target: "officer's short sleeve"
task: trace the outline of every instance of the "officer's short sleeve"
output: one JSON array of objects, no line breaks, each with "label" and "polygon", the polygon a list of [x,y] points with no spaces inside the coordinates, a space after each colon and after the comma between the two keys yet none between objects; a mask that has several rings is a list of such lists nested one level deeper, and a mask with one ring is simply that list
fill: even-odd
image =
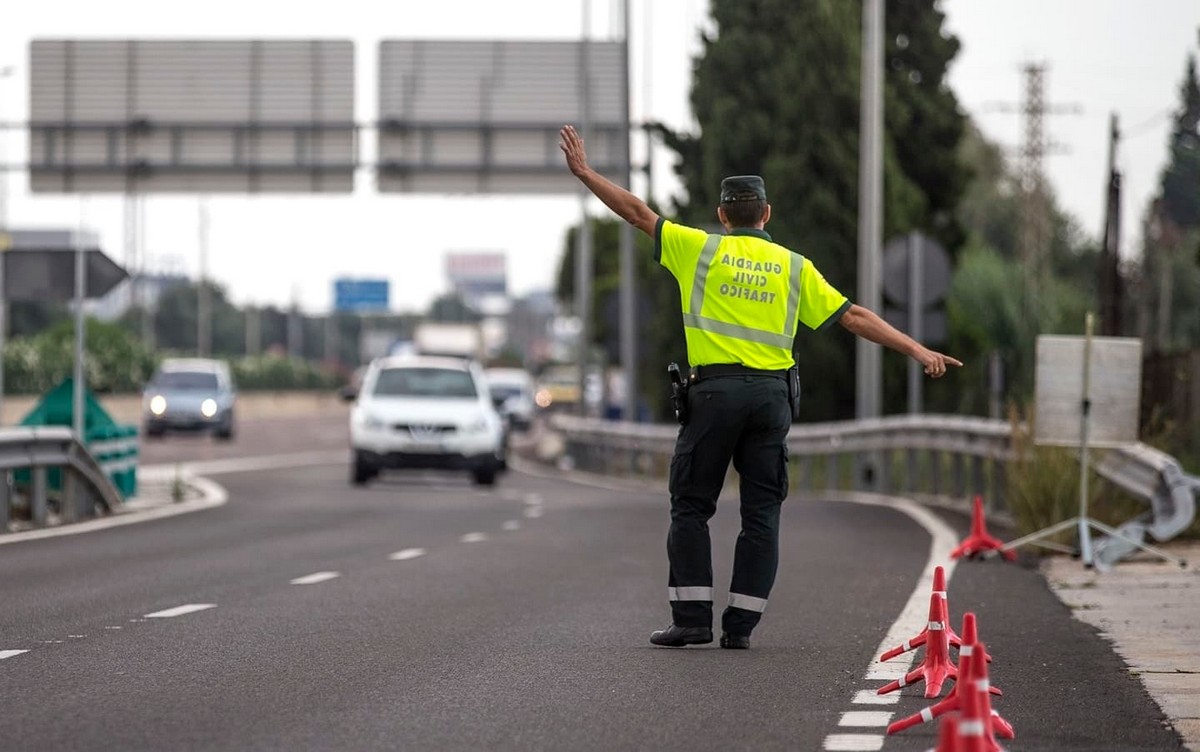
[{"label": "officer's short sleeve", "polygon": [[848,299],[828,282],[808,259],[803,258],[800,280],[801,293],[799,311],[799,319],[810,329],[817,330],[825,328],[838,320],[843,312],[850,307],[851,303]]},{"label": "officer's short sleeve", "polygon": [[707,239],[707,235],[704,231],[671,222],[660,218],[656,228],[655,247],[655,258],[660,264],[678,277],[681,273],[689,275]]}]

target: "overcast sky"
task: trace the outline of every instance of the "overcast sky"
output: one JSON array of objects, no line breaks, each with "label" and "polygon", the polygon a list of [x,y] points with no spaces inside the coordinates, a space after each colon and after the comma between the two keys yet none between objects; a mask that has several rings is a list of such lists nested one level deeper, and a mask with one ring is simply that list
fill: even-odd
[{"label": "overcast sky", "polygon": [[[1061,203],[1090,235],[1098,234],[1101,222],[1109,113],[1116,111],[1127,134],[1118,160],[1125,173],[1125,243],[1127,252],[1136,240],[1139,220],[1163,166],[1170,120],[1187,54],[1197,49],[1200,2],[1192,0],[943,0],[949,28],[964,44],[949,79],[963,105],[992,139],[1012,148],[1020,142],[1020,118],[995,106],[1021,102],[1021,63],[1035,59],[1048,64],[1047,101],[1081,106],[1082,113],[1047,117],[1047,134],[1064,149],[1046,160],[1047,173]],[[500,251],[507,254],[510,289],[519,294],[552,285],[566,228],[580,216],[578,197],[501,197],[376,194],[371,173],[361,172],[354,195],[304,197],[219,195],[210,199],[210,272],[239,304],[286,304],[295,296],[306,312],[324,312],[332,305],[332,280],[339,276],[390,278],[394,310],[422,310],[445,289],[442,254],[454,251]],[[199,16],[185,16],[178,5],[154,1],[112,0],[106,3],[43,0],[6,15],[0,29],[0,67],[16,66],[15,74],[0,80],[0,121],[21,121],[27,117],[28,43],[34,38],[247,38],[312,37],[353,39],[357,47],[357,119],[374,120],[376,84],[374,70],[378,41],[385,38],[578,39],[584,25],[581,0],[441,0],[435,3],[379,3],[356,0],[298,6],[284,13],[276,2],[208,0]],[[658,119],[678,128],[693,126],[688,104],[691,62],[698,49],[698,32],[707,21],[706,0],[632,0],[633,119]],[[99,231],[107,251],[119,261],[124,259],[122,200],[111,196],[78,197],[30,196],[24,174],[8,178],[8,218],[12,227],[76,226],[81,219]],[[197,198],[164,196],[147,198],[146,250],[155,266],[197,271]],[[591,0],[592,38],[618,38],[620,31],[615,1]],[[655,189],[663,201],[676,191],[665,152],[657,158]],[[20,132],[8,131],[0,135],[7,158],[24,157],[26,142]],[[643,158],[642,146],[635,138],[635,160]]]}]

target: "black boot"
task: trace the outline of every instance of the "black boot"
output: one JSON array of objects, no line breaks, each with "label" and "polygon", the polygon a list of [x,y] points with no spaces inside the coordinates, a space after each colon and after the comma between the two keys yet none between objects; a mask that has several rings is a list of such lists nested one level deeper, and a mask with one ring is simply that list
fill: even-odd
[{"label": "black boot", "polygon": [[749,649],[750,645],[750,639],[749,635],[737,635],[726,632],[723,632],[720,641],[720,647],[728,649]]},{"label": "black boot", "polygon": [[682,647],[688,645],[707,644],[713,642],[712,628],[702,627],[681,627],[673,624],[666,629],[653,632],[649,640],[653,645],[672,647]]}]

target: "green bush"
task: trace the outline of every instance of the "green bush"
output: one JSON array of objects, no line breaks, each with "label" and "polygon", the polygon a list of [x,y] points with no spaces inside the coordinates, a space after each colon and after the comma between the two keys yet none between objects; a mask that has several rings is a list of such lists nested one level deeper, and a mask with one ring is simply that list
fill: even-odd
[{"label": "green bush", "polygon": [[[140,390],[156,366],[156,358],[139,340],[121,327],[89,319],[86,323],[86,378],[90,389],[99,392],[127,392]],[[64,322],[32,337],[16,339],[7,343],[3,355],[6,393],[43,393],[74,372],[74,322]]]},{"label": "green bush", "polygon": [[305,360],[271,355],[257,357],[246,357],[230,361],[230,365],[236,385],[242,390],[318,390],[335,388],[342,382],[338,376]]}]

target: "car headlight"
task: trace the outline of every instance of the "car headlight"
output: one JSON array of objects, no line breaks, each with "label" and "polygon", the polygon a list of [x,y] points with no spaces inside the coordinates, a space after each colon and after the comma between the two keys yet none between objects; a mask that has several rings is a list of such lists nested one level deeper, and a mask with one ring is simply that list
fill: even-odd
[{"label": "car headlight", "polygon": [[202,415],[207,418],[210,418],[216,415],[218,407],[216,401],[210,398],[208,398],[201,403],[200,410]]},{"label": "car headlight", "polygon": [[377,416],[369,414],[365,414],[362,420],[362,424],[365,429],[372,430],[377,430],[385,428],[385,422]]},{"label": "car headlight", "polygon": [[488,432],[489,428],[489,423],[485,417],[480,416],[465,426],[464,433],[475,434]]},{"label": "car headlight", "polygon": [[154,395],[149,402],[149,408],[152,414],[156,416],[161,416],[166,410],[167,405],[165,397],[161,395]]}]

